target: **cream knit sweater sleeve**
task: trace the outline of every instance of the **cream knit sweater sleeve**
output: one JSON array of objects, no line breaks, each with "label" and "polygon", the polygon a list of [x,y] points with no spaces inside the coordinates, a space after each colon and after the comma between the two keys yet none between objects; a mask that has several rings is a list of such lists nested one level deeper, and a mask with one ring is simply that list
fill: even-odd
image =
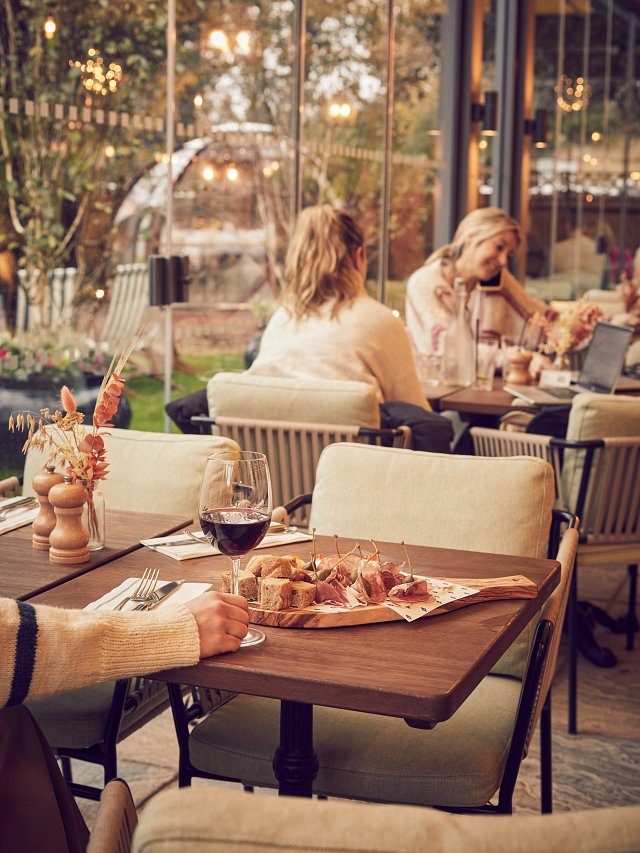
[{"label": "cream knit sweater sleeve", "polygon": [[54,693],[128,676],[139,675],[176,666],[194,665],[199,659],[199,635],[195,618],[183,604],[160,609],[150,613],[88,612],[41,606],[0,598],[0,707],[17,704]]}]

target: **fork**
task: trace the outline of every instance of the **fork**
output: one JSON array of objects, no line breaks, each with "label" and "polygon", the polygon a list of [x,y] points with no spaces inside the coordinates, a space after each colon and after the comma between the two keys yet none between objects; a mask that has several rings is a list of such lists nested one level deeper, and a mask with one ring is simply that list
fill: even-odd
[{"label": "fork", "polygon": [[22,510],[27,508],[31,505],[35,506],[36,502],[35,498],[27,497],[15,502],[4,509],[0,511],[0,523],[6,520],[10,513],[18,509]]},{"label": "fork", "polygon": [[117,611],[121,610],[129,602],[146,602],[152,597],[159,577],[159,569],[154,569],[146,568],[140,581],[133,593],[117,605],[115,609]]}]

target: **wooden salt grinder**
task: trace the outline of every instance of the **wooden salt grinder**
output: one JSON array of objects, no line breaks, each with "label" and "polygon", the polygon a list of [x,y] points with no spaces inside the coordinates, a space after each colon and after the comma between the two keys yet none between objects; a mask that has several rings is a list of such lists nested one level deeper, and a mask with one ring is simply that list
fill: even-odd
[{"label": "wooden salt grinder", "polygon": [[531,383],[531,377],[529,373],[529,366],[533,356],[533,353],[525,351],[518,351],[512,355],[509,361],[509,369],[505,380],[510,384],[525,385]]},{"label": "wooden salt grinder", "polygon": [[50,550],[49,536],[56,524],[56,515],[48,497],[50,489],[64,480],[63,475],[55,472],[55,466],[49,465],[34,476],[32,483],[39,505],[39,513],[32,525],[32,540],[33,548],[39,550]]},{"label": "wooden salt grinder", "polygon": [[88,547],[89,535],[82,524],[83,509],[87,499],[86,489],[79,483],[72,483],[70,477],[65,477],[64,482],[53,486],[49,492],[49,501],[54,507],[56,518],[56,524],[49,537],[49,561],[58,564],[77,564],[86,562],[90,559]]}]

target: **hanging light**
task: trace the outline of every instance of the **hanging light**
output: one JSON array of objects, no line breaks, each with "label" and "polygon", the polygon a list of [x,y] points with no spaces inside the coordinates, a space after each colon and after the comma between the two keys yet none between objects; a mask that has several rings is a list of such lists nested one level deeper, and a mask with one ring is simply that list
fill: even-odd
[{"label": "hanging light", "polygon": [[241,53],[246,54],[250,53],[250,44],[251,40],[250,35],[247,31],[241,30],[236,35],[236,43]]},{"label": "hanging light", "polygon": [[218,50],[223,51],[228,49],[228,36],[221,30],[217,29],[212,31],[209,36],[209,45]]},{"label": "hanging light", "polygon": [[46,38],[50,40],[54,37],[57,30],[57,25],[53,16],[49,15],[45,20],[43,27],[44,32]]}]

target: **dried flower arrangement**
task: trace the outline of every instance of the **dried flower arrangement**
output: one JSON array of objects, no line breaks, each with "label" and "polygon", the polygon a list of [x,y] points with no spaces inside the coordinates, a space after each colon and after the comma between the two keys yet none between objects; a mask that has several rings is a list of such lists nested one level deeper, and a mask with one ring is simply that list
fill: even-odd
[{"label": "dried flower arrangement", "polygon": [[542,315],[536,314],[530,320],[531,325],[542,327],[542,336],[538,349],[543,355],[552,356],[561,361],[569,352],[585,348],[590,341],[596,322],[602,319],[604,315],[600,308],[587,300],[581,299],[561,311],[556,319],[552,321]]},{"label": "dried flower arrangement", "polygon": [[28,433],[22,449],[24,454],[31,447],[37,448],[48,454],[46,465],[60,463],[66,476],[70,477],[72,482],[80,481],[87,487],[89,507],[89,523],[91,524],[92,492],[97,482],[106,478],[108,471],[103,434],[104,429],[113,426],[113,420],[118,410],[125,381],[122,377],[122,371],[137,341],[137,337],[127,344],[121,352],[113,357],[99,390],[92,419],[92,429],[84,427],[84,414],[78,411],[76,401],[72,392],[65,384],[60,391],[61,411],[52,412],[47,408],[41,409],[39,413],[21,411],[10,416],[8,425],[11,432],[27,429]]}]

